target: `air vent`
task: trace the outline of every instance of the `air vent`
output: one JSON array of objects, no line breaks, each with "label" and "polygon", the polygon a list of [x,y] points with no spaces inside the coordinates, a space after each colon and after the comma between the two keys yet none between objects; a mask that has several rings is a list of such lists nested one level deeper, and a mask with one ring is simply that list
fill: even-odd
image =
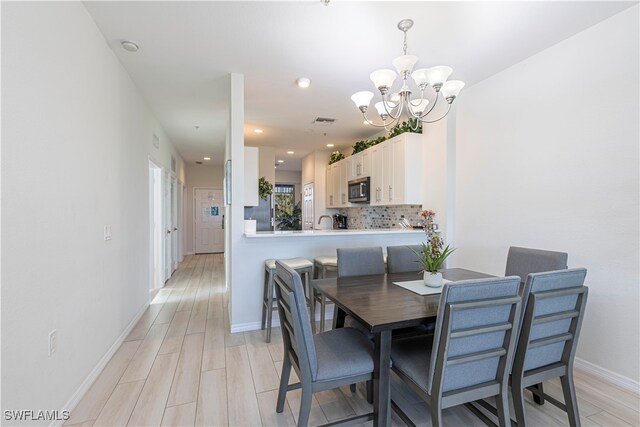
[{"label": "air vent", "polygon": [[195,163],[199,165],[202,165],[204,163],[201,161],[196,161]]},{"label": "air vent", "polygon": [[317,117],[313,122],[314,125],[324,126],[328,126],[332,124],[337,120],[333,118],[319,117]]}]

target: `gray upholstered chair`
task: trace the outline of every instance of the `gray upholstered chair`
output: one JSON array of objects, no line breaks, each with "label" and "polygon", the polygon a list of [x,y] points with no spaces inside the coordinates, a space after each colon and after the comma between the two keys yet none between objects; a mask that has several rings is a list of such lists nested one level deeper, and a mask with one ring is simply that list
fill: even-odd
[{"label": "gray upholstered chair", "polygon": [[[568,253],[519,247],[510,247],[508,253],[505,272],[505,276],[515,275],[521,277],[521,284],[524,284],[529,274],[534,273],[567,269],[567,265]],[[539,404],[543,404],[544,400],[543,383],[530,385],[530,389],[534,394],[534,401]]]},{"label": "gray upholstered chair", "polygon": [[[283,411],[287,391],[302,388],[298,426],[307,426],[313,393],[339,387],[343,385],[372,380],[374,367],[373,354],[373,344],[358,331],[352,328],[342,328],[313,335],[311,330],[306,299],[300,275],[285,264],[277,260],[275,277],[276,289],[276,296],[281,323],[284,347],[284,356],[276,409],[278,413]],[[372,419],[374,414],[367,414],[349,419],[355,423],[361,423]],[[288,385],[292,366],[300,379],[300,383]]]},{"label": "gray upholstered chair", "polygon": [[549,271],[553,271],[567,269],[567,264],[568,254],[563,252],[559,252],[518,247],[510,247],[508,253],[505,272],[505,276],[515,275],[520,277],[522,285],[526,281],[528,274]]},{"label": "gray upholstered chair", "polygon": [[588,294],[588,288],[584,286],[586,270],[582,268],[532,274],[528,274],[523,295],[524,315],[512,370],[511,384],[514,407],[518,426],[526,426],[523,395],[524,389],[552,378],[560,377],[564,399],[564,404],[547,395],[539,396],[567,412],[570,426],[579,426],[580,422],[573,379],[573,364]]},{"label": "gray upholstered chair", "polygon": [[[520,318],[521,299],[519,295],[519,278],[512,277],[461,281],[445,284],[442,291],[434,336],[410,338],[393,341],[391,354],[393,370],[430,405],[433,427],[442,425],[442,409],[496,395],[500,426],[509,426],[508,380]],[[393,401],[394,410],[410,425],[414,424]]]},{"label": "gray upholstered chair", "polygon": [[383,252],[382,247],[363,247],[359,248],[337,248],[337,271],[338,277],[345,277],[369,275],[385,274],[385,269]]},{"label": "gray upholstered chair", "polygon": [[422,269],[417,259],[416,252],[421,253],[423,249],[421,245],[405,245],[401,246],[387,246],[387,270],[390,274],[395,273],[418,272]]}]

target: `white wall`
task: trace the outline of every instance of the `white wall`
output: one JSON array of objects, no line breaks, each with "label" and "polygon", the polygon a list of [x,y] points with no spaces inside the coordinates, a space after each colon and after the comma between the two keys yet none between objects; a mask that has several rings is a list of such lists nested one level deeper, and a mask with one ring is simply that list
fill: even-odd
[{"label": "white wall", "polygon": [[496,274],[503,274],[508,246],[513,245],[569,252],[569,267],[586,267],[590,294],[577,357],[636,381],[640,380],[639,363],[639,204],[638,165],[639,145],[639,44],[638,17],[639,7],[635,6],[463,91],[458,101],[457,134],[455,245],[458,249],[452,261],[455,265]]},{"label": "white wall", "polygon": [[194,216],[193,212],[194,202],[194,188],[208,188],[223,189],[224,166],[208,166],[204,165],[188,164],[186,167],[186,181],[187,187],[184,199],[185,222],[186,238],[186,253],[194,253]]},{"label": "white wall", "polygon": [[[182,162],[139,95],[136,88],[80,2],[30,3],[2,3],[2,387],[2,409],[61,409],[148,301],[148,158],[151,154],[159,164],[168,166],[171,153]],[[58,349],[51,357],[47,356],[48,333],[54,329],[58,331]],[[103,225],[112,225],[113,240],[104,242]],[[159,135],[161,150],[152,147],[152,133]]]}]

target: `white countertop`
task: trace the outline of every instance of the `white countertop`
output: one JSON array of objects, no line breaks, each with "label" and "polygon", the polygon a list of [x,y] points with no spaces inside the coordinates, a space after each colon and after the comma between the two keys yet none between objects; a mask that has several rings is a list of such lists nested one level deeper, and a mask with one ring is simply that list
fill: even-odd
[{"label": "white countertop", "polygon": [[373,235],[396,234],[411,234],[424,233],[424,230],[418,229],[405,230],[400,228],[395,228],[391,229],[347,229],[325,230],[281,231],[263,231],[252,234],[244,234],[245,237],[250,238],[299,237],[320,237],[354,235]]}]

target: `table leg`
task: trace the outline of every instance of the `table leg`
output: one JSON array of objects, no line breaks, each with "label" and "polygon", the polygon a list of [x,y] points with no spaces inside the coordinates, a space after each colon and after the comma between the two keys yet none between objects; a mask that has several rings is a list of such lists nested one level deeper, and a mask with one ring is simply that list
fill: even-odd
[{"label": "table leg", "polygon": [[375,334],[374,343],[374,412],[374,426],[391,426],[391,416],[390,403],[391,399],[390,382],[390,364],[391,342],[391,331],[383,331]]},{"label": "table leg", "polygon": [[334,303],[333,325],[333,329],[341,328],[344,327],[344,322],[346,315],[345,311],[344,311],[339,307],[335,304]]}]

